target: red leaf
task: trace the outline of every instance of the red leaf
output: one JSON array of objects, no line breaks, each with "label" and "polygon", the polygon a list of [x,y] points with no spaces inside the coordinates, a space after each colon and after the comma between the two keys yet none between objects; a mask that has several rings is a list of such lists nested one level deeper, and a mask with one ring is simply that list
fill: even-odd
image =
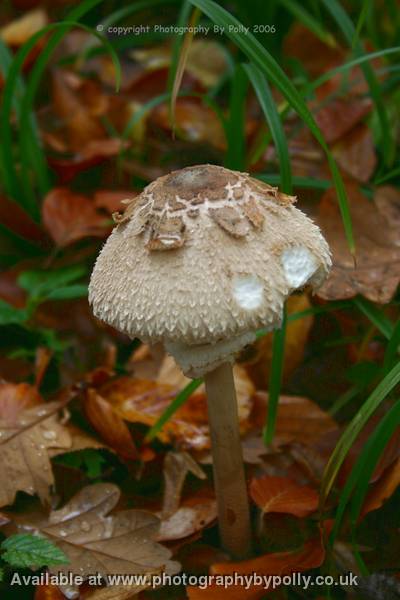
[{"label": "red leaf", "polygon": [[107,222],[104,216],[99,214],[93,201],[89,198],[83,195],[75,193],[65,188],[55,188],[47,194],[44,200],[42,211],[44,224],[49,233],[58,246],[62,247],[73,243],[85,237],[93,236],[98,237],[104,237],[107,232]]},{"label": "red leaf", "polygon": [[315,119],[328,143],[335,142],[361,121],[364,116],[370,112],[372,104],[368,98],[363,100],[359,98],[343,99],[338,98],[318,110],[315,116]]},{"label": "red leaf", "polygon": [[291,514],[300,517],[304,517],[317,510],[319,499],[318,493],[310,487],[298,485],[288,478],[282,477],[263,476],[257,479],[252,479],[250,486],[250,494],[255,503],[261,508],[264,513],[270,513],[270,512]]}]

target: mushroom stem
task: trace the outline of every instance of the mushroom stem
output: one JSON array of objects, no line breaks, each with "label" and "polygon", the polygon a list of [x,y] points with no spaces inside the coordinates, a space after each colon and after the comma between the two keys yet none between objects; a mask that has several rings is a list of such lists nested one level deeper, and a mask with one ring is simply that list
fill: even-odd
[{"label": "mushroom stem", "polygon": [[231,364],[224,363],[205,375],[205,380],[208,402],[208,411],[211,435],[214,479],[218,508],[220,534],[223,547],[236,559],[244,558],[250,554],[251,548],[251,534],[249,506],[240,438],[236,395]]}]

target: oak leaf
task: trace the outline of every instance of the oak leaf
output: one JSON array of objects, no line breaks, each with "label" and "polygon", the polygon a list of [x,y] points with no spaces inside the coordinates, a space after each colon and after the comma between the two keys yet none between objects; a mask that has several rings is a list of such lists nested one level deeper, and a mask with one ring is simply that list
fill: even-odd
[{"label": "oak leaf", "polygon": [[170,560],[171,552],[154,540],[159,531],[160,521],[156,516],[146,511],[130,509],[109,514],[119,501],[120,491],[118,487],[112,484],[101,483],[82,488],[63,508],[51,512],[48,518],[34,522],[20,523],[19,528],[25,530],[34,530],[48,538],[64,552],[70,561],[68,565],[55,568],[50,568],[50,572],[69,572],[84,578],[99,573],[107,581],[108,576],[118,574],[126,575],[145,574],[153,574],[161,572],[176,573],[179,569],[178,563]]},{"label": "oak leaf", "polygon": [[290,479],[286,477],[278,477],[265,476],[252,479],[250,485],[250,494],[255,503],[262,509],[263,513],[267,513],[271,512],[280,513],[291,514],[298,517],[304,517],[309,515],[317,510],[319,501],[319,495],[315,490],[307,486],[302,486],[295,483]]},{"label": "oak leaf", "polygon": [[[57,414],[64,403],[58,402],[37,404],[37,399],[34,392],[25,384],[20,384],[15,387],[17,402],[13,407],[9,401],[11,384],[1,384],[0,389],[0,477],[2,484],[0,491],[0,506],[12,504],[18,491],[23,491],[31,495],[37,492],[42,502],[47,502],[49,498],[49,487],[54,483],[49,454],[56,449],[66,451],[71,447],[71,438],[65,427],[60,424]],[[22,389],[28,389],[28,399],[25,404],[24,396],[20,395]]]}]

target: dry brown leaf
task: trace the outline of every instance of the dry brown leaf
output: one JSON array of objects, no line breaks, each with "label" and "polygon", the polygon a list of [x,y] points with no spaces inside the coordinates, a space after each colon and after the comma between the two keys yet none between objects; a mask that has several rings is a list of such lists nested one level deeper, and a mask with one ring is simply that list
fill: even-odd
[{"label": "dry brown leaf", "polygon": [[[262,575],[284,575],[296,572],[303,572],[321,565],[325,557],[325,551],[320,537],[306,542],[300,550],[292,552],[269,553],[246,561],[219,563],[212,565],[210,571],[213,575],[236,575],[234,574],[247,575],[256,573]],[[264,597],[269,590],[264,581],[261,585],[252,585],[248,587],[241,585],[233,585],[229,587],[229,598],[236,600],[258,600]],[[224,600],[227,596],[227,590],[222,586],[212,584],[206,588],[192,587],[187,588],[189,600]]]},{"label": "dry brown leaf", "polygon": [[300,486],[287,477],[278,477],[265,476],[258,478],[253,478],[250,483],[250,494],[255,503],[262,509],[263,513],[275,512],[289,514],[299,517],[304,517],[309,515],[317,510],[319,502],[319,495],[317,491],[307,486]]},{"label": "dry brown leaf", "polygon": [[351,130],[356,125],[371,111],[372,103],[369,98],[350,98],[345,99],[339,98],[332,100],[327,104],[316,111],[315,119],[328,143],[336,142]]},{"label": "dry brown leaf", "polygon": [[358,181],[365,183],[369,181],[376,168],[377,160],[371,129],[366,124],[359,124],[337,142],[332,150],[335,157],[340,167]]},{"label": "dry brown leaf", "polygon": [[23,491],[32,495],[37,492],[42,502],[49,502],[49,488],[54,482],[49,455],[49,451],[56,449],[62,449],[66,452],[71,446],[71,438],[66,428],[60,425],[57,413],[62,406],[61,402],[52,402],[21,410],[13,414],[8,411],[0,412],[0,478],[2,482],[0,490],[0,506],[12,504],[18,491]]},{"label": "dry brown leaf", "polygon": [[30,522],[20,522],[19,529],[24,531],[31,530],[38,531],[56,544],[67,556],[70,562],[64,566],[58,566],[49,570],[53,573],[62,572],[85,578],[98,572],[107,582],[107,576],[115,574],[153,574],[162,572],[175,573],[179,570],[179,564],[170,560],[171,552],[153,540],[158,534],[160,522],[156,516],[146,511],[132,509],[117,512],[109,516],[110,511],[116,506],[120,497],[120,489],[113,484],[99,483],[82,489],[61,509],[51,512],[48,519],[34,523]]},{"label": "dry brown leaf", "polygon": [[[136,423],[141,423],[151,426],[155,423],[180,390],[174,386],[157,382],[127,377],[120,377],[105,384],[98,389],[98,393],[111,404],[120,416],[125,420]],[[158,434],[158,438],[165,443],[176,442],[184,449],[202,450],[210,447],[210,442],[207,411],[207,404],[205,394],[196,391],[164,426]],[[240,425],[243,432],[249,428],[248,418],[252,404],[250,398],[238,393]]]},{"label": "dry brown leaf", "polygon": [[[386,186],[377,190],[381,208],[385,204],[385,211],[378,210],[376,202],[367,200],[355,186],[349,185],[348,190],[356,249],[356,267],[349,251],[334,190],[328,190],[322,198],[319,209],[318,222],[329,244],[333,254],[333,266],[329,278],[318,291],[318,295],[324,299],[331,300],[350,298],[360,294],[373,302],[386,303],[391,300],[397,288],[400,278],[400,231],[397,224],[392,222],[389,217],[400,203],[400,193]],[[385,197],[385,203],[381,200]]]},{"label": "dry brown leaf", "polygon": [[12,383],[2,382],[0,385],[0,419],[10,421],[15,420],[21,411],[38,405],[43,402],[41,396],[36,387],[30,385],[25,383],[16,384]]},{"label": "dry brown leaf", "polygon": [[178,510],[181,498],[184,483],[187,476],[190,473],[201,479],[205,479],[206,476],[203,470],[193,458],[186,452],[174,452],[170,451],[165,455],[163,468],[164,484],[164,488],[162,514],[163,519],[173,514]]},{"label": "dry brown leaf", "polygon": [[[184,139],[189,141],[196,142],[208,143],[222,150],[226,148],[226,143],[224,131],[220,121],[214,111],[209,107],[196,98],[178,98],[175,111],[175,122],[177,132],[181,134]],[[162,104],[152,111],[151,120],[164,129],[169,131],[171,127],[169,115],[169,108],[168,104]]]},{"label": "dry brown leaf", "polygon": [[105,442],[122,457],[129,460],[134,460],[138,458],[138,453],[129,430],[126,424],[123,420],[115,411],[110,403],[99,395],[95,390],[89,388],[85,396],[84,407],[85,412],[88,419],[91,424]]},{"label": "dry brown leaf", "polygon": [[215,499],[199,499],[193,498],[189,505],[184,504],[180,507],[170,516],[162,519],[159,533],[156,539],[159,541],[171,541],[186,538],[203,529],[217,518],[217,505]]},{"label": "dry brown leaf", "polygon": [[86,594],[82,596],[82,600],[130,600],[136,598],[140,592],[148,588],[150,584],[150,582],[148,586],[144,585],[130,586],[114,586],[99,588]]},{"label": "dry brown leaf", "polygon": [[[68,148],[74,152],[80,153],[87,143],[97,140],[106,138],[106,133],[97,116],[92,114],[91,107],[87,105],[79,95],[77,89],[80,82],[80,78],[76,78],[75,74],[58,69],[53,71],[52,84],[52,107],[63,125],[63,130],[68,144]],[[101,91],[97,90],[97,96]]]},{"label": "dry brown leaf", "polygon": [[400,484],[400,459],[398,459],[390,466],[389,466],[378,481],[374,483],[368,493],[361,511],[361,517],[372,511],[380,508],[387,499],[389,499],[396,490]]},{"label": "dry brown leaf", "polygon": [[65,188],[55,188],[48,193],[44,200],[42,208],[42,215],[44,224],[48,232],[52,238],[59,247],[63,247],[73,243],[85,237],[93,236],[96,237],[105,237],[109,229],[106,216],[99,214],[93,201],[86,196],[75,193]]},{"label": "dry brown leaf", "polygon": [[36,586],[34,600],[65,600],[65,597],[57,586],[51,584],[47,585],[43,584],[45,585],[40,585]]},{"label": "dry brown leaf", "polygon": [[39,8],[28,12],[17,19],[11,22],[0,29],[0,37],[7,46],[20,46],[26,42],[31,36],[47,25],[48,19],[46,12],[42,9]]},{"label": "dry brown leaf", "polygon": [[[279,400],[274,441],[274,445],[279,446],[293,442],[300,442],[306,444],[311,444],[321,437],[338,430],[338,425],[330,415],[322,410],[319,406],[307,398],[298,396],[286,396],[282,395]],[[265,425],[267,412],[268,400],[268,394],[259,391],[255,396],[255,409],[253,415],[254,423],[257,429],[261,429]]]},{"label": "dry brown leaf", "polygon": [[[221,45],[214,41],[210,41],[203,39],[194,39],[189,49],[185,70],[188,73],[206,87],[211,87],[216,84],[227,68],[226,56]],[[131,53],[132,57],[144,67],[148,70],[158,69],[169,66],[171,59],[171,47],[164,45],[155,47],[135,49]]]},{"label": "dry brown leaf", "polygon": [[[242,353],[241,358],[241,364],[243,365],[258,389],[266,389],[268,386],[270,367],[272,358],[272,351],[273,333],[268,333],[258,340]],[[313,317],[311,315],[303,318],[288,322],[286,332],[284,366],[284,370],[283,377],[287,379],[303,359],[305,347],[313,322]],[[306,293],[288,297],[287,306],[287,312],[289,316],[295,313],[309,309],[312,306]]]}]

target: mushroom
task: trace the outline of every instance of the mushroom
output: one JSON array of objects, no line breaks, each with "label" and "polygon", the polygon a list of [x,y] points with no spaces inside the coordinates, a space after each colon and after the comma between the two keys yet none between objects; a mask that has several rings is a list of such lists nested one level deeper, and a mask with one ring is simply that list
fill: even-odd
[{"label": "mushroom", "polygon": [[114,216],[117,224],[98,257],[90,280],[89,299],[96,317],[134,338],[153,345],[161,341],[189,378],[205,377],[212,448],[214,480],[218,505],[220,535],[224,546],[236,559],[248,555],[251,547],[251,536],[248,499],[240,442],[232,365],[236,352],[254,341],[257,329],[272,330],[280,327],[285,299],[292,292],[309,284],[315,289],[324,281],[331,264],[329,248],[318,227],[293,205],[295,198],[249,176],[214,165],[198,165],[170,173],[155,180],[128,204],[124,214]]}]

